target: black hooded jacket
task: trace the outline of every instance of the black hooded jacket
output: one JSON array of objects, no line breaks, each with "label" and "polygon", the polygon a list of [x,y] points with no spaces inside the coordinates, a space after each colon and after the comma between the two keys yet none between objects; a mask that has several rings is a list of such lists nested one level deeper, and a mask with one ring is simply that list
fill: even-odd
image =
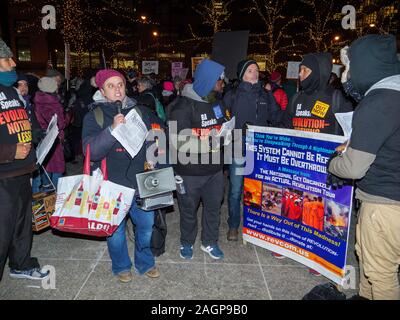
[{"label": "black hooded jacket", "polygon": [[343,155],[332,160],[329,169],[332,173],[344,178],[359,179],[358,184],[357,197],[364,201],[384,203],[400,202],[400,68],[400,63],[396,55],[396,40],[394,36],[369,35],[355,41],[350,47],[349,51],[350,65],[350,76],[354,86],[363,97],[353,114],[352,133],[347,151]]},{"label": "black hooded jacket", "polygon": [[342,135],[342,131],[336,120],[334,113],[348,112],[353,111],[352,105],[339,90],[336,90],[328,85],[329,78],[332,71],[332,63],[331,55],[327,53],[318,53],[304,56],[303,64],[314,71],[301,83],[302,87],[300,92],[292,97],[284,113],[282,124],[283,127],[292,129],[322,133]]}]

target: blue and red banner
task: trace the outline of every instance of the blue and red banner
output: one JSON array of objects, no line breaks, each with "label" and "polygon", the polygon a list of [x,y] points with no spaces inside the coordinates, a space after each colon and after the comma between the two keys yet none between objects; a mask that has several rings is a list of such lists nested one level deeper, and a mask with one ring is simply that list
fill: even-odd
[{"label": "blue and red banner", "polygon": [[291,258],[317,271],[338,284],[342,284],[345,275],[346,259],[352,204],[353,186],[347,186],[334,190],[326,185],[327,173],[326,169],[328,161],[335,148],[347,139],[343,137],[317,133],[262,127],[252,127],[246,136],[246,164],[254,163],[254,169],[244,177],[244,211],[243,234],[244,240]]}]

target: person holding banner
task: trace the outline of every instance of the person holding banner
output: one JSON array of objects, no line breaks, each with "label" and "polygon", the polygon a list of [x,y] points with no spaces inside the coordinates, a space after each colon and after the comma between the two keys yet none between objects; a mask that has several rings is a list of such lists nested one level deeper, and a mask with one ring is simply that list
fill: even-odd
[{"label": "person holding banner", "polygon": [[10,277],[38,280],[46,279],[50,273],[42,271],[37,260],[31,257],[32,235],[32,191],[30,181],[32,174],[36,169],[34,148],[32,148],[32,132],[28,114],[13,85],[17,80],[17,75],[14,69],[16,65],[13,59],[13,55],[9,47],[0,38],[0,148],[0,281],[1,281],[6,261],[9,257]]},{"label": "person holding banner", "polygon": [[400,259],[400,110],[399,106],[400,96],[400,63],[396,55],[396,38],[391,35],[368,35],[353,42],[349,49],[342,51],[343,59],[346,65],[346,69],[342,78],[342,82],[351,82],[351,86],[345,84],[344,88],[353,88],[361,100],[354,113],[352,125],[353,129],[346,151],[333,158],[329,165],[329,171],[337,177],[357,180],[356,198],[360,200],[361,204],[356,231],[356,250],[360,264],[360,282],[359,297],[376,300],[400,300],[400,288],[398,274]]},{"label": "person holding banner", "polygon": [[[232,116],[236,116],[235,129],[243,129],[243,137],[248,124],[262,126],[277,126],[281,117],[281,111],[275,100],[271,92],[265,91],[259,79],[259,67],[255,60],[243,60],[238,65],[237,73],[239,81],[239,85],[226,93],[224,97],[224,102],[231,110]],[[241,222],[241,201],[243,186],[243,176],[235,172],[244,165],[243,160],[234,158],[229,170],[229,196],[228,200],[229,208],[229,215],[228,222],[229,230],[227,236],[228,241],[237,241],[239,234],[238,230]]]},{"label": "person holding banner", "polygon": [[[116,70],[105,69],[97,72],[96,77],[96,82],[103,99],[96,98],[94,103],[88,107],[92,110],[84,117],[82,137],[83,143],[83,150],[86,150],[86,146],[90,144],[91,158],[95,163],[94,167],[98,167],[102,159],[106,158],[108,177],[109,181],[137,190],[136,174],[144,171],[148,164],[146,160],[146,154],[147,146],[145,142],[137,154],[133,159],[111,133],[119,125],[125,122],[125,116],[134,108],[139,114],[149,131],[154,127],[162,129],[162,124],[155,115],[150,112],[148,108],[138,106],[136,101],[126,96],[126,81],[124,76]],[[147,276],[151,278],[158,278],[161,274],[156,267],[154,257],[151,250],[151,238],[154,222],[154,211],[144,211],[138,208],[134,199],[130,209],[129,216],[135,225],[135,269],[138,274]],[[126,218],[120,225],[113,235],[107,238],[108,249],[112,263],[112,271],[122,283],[130,282],[132,278],[131,268],[132,264],[128,251],[126,235]]]},{"label": "person holding banner", "polygon": [[[334,113],[348,112],[353,111],[352,105],[343,95],[340,91],[335,89],[329,85],[329,81],[332,69],[332,58],[330,53],[313,53],[305,55],[300,65],[299,77],[301,90],[292,97],[285,111],[281,125],[283,127],[298,130],[339,135],[343,135],[343,131],[335,117]],[[306,204],[305,210],[306,214],[303,220],[308,225],[320,230],[322,221],[319,217],[322,209],[320,202],[316,199]],[[320,276],[319,272],[309,268],[310,273],[316,276]],[[273,256],[279,259],[285,258],[281,255],[273,252]]]},{"label": "person holding banner", "polygon": [[[218,245],[220,218],[220,210],[223,197],[224,184],[223,171],[223,160],[221,147],[213,144],[211,134],[214,129],[219,130],[222,124],[230,118],[229,112],[221,101],[217,99],[218,93],[222,92],[225,67],[211,60],[205,59],[196,68],[194,84],[186,84],[181,96],[171,107],[169,121],[176,121],[178,137],[177,142],[178,163],[174,167],[175,171],[183,178],[185,193],[177,193],[180,216],[181,245],[180,250],[180,256],[184,259],[193,259],[193,246],[195,242],[198,228],[197,223],[197,212],[200,201],[203,202],[201,244],[201,250],[209,254],[212,259],[224,259],[224,254]],[[185,142],[188,137],[190,142]],[[170,132],[171,140],[174,140]]]}]

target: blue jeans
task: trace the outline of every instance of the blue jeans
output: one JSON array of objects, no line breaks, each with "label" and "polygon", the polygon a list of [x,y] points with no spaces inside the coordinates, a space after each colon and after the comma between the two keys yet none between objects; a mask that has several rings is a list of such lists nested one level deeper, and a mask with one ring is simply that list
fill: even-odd
[{"label": "blue jeans", "polygon": [[[135,241],[134,260],[136,272],[142,275],[155,267],[155,259],[151,250],[151,239],[154,222],[154,211],[144,211],[138,208],[134,199],[129,214],[132,221],[136,226],[135,231]],[[126,232],[126,219],[124,219],[113,235],[107,238],[108,249],[112,262],[112,271],[114,275],[131,270],[132,264],[128,251]]]},{"label": "blue jeans", "polygon": [[244,179],[243,175],[236,175],[236,168],[243,168],[245,164],[239,164],[233,158],[233,161],[229,168],[229,184],[228,207],[229,207],[228,214],[229,212],[228,221],[228,225],[230,229],[238,229],[240,225],[241,219],[241,201],[243,190],[243,183]]},{"label": "blue jeans", "polygon": [[[53,187],[50,182],[47,176],[44,172],[42,172],[41,177],[42,184],[42,188],[44,191],[48,190],[53,189]],[[58,180],[64,174],[60,173],[52,173],[48,172],[48,176],[50,177],[51,181],[55,187],[56,188],[57,188]],[[46,186],[46,188],[43,187]]]},{"label": "blue jeans", "polygon": [[32,178],[32,193],[38,193],[40,190],[41,183],[41,179],[40,170],[38,170],[34,172]]}]

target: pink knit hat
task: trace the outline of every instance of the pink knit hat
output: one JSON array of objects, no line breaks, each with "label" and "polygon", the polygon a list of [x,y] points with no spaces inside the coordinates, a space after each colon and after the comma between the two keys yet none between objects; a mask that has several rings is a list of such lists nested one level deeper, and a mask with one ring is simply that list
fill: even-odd
[{"label": "pink knit hat", "polygon": [[119,72],[115,70],[111,69],[105,69],[98,71],[95,77],[95,82],[99,89],[102,88],[106,80],[112,77],[116,77],[115,76],[119,77],[126,83],[125,77]]},{"label": "pink knit hat", "polygon": [[169,81],[165,81],[163,84],[163,89],[167,91],[174,91],[174,85],[173,83]]},{"label": "pink knit hat", "polygon": [[276,70],[272,72],[270,78],[270,79],[272,82],[276,82],[280,80],[281,78],[281,74],[277,71]]}]

